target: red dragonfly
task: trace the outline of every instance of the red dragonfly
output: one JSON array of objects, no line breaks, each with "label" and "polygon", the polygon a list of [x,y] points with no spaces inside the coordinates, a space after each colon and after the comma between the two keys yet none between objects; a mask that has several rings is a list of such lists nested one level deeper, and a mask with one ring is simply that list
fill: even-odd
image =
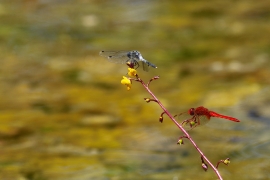
[{"label": "red dragonfly", "polygon": [[[205,124],[210,121],[211,117],[214,117],[221,118],[236,122],[240,122],[240,120],[236,119],[236,118],[219,114],[213,111],[211,111],[206,108],[202,106],[200,106],[196,108],[190,108],[187,112],[188,114],[192,116],[192,117],[183,121],[182,124],[184,126],[189,124],[191,129],[195,128],[197,126]],[[175,116],[181,117],[179,116],[185,113],[183,113],[179,114]]]}]

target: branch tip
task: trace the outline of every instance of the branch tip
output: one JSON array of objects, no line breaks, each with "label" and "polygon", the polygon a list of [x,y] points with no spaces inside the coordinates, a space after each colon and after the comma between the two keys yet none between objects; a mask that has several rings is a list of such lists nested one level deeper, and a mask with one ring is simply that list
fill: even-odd
[{"label": "branch tip", "polygon": [[205,171],[209,170],[208,169],[208,165],[204,162],[204,158],[202,154],[201,159],[202,163],[202,167],[204,170]]},{"label": "branch tip", "polygon": [[148,104],[150,101],[150,99],[148,98],[144,98],[144,99]]},{"label": "branch tip", "polygon": [[177,144],[180,145],[184,144],[184,142],[182,138],[178,140]]},{"label": "branch tip", "polygon": [[151,101],[158,102],[154,99],[146,98],[143,99],[148,103]]},{"label": "branch tip", "polygon": [[230,165],[230,158],[225,158],[227,159],[218,161],[217,166],[216,164],[216,168],[218,168],[219,164],[222,163],[228,166],[229,163]]},{"label": "branch tip", "polygon": [[148,87],[152,81],[155,80],[159,79],[159,76],[154,76],[154,77],[150,79],[147,85]]},{"label": "branch tip", "polygon": [[202,167],[204,170],[205,171],[209,170],[208,169],[208,165],[204,163],[202,163]]},{"label": "branch tip", "polygon": [[159,120],[162,124],[163,120],[163,115],[167,112],[163,111],[165,112],[162,112],[159,118]]},{"label": "branch tip", "polygon": [[161,115],[159,118],[160,123],[164,122],[163,121],[163,117]]},{"label": "branch tip", "polygon": [[159,79],[159,76],[156,76],[152,78],[149,80],[151,81]]},{"label": "branch tip", "polygon": [[183,138],[187,138],[187,136],[180,136],[177,142],[177,144],[181,145],[185,143],[184,142]]}]

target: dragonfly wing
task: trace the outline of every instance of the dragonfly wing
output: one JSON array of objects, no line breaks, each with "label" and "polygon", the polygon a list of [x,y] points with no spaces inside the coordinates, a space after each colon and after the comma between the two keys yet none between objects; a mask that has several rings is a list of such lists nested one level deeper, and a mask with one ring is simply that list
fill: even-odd
[{"label": "dragonfly wing", "polygon": [[128,55],[129,51],[100,51],[99,55],[100,54],[102,56],[106,57],[111,56],[115,58],[122,57],[122,56],[126,56],[127,58],[127,53]]},{"label": "dragonfly wing", "polygon": [[187,131],[192,130],[194,126],[192,124],[194,121],[194,116],[191,116],[187,113],[189,112],[185,112],[181,113],[177,115],[173,116],[176,117],[177,117],[177,119],[181,122],[181,126]]},{"label": "dragonfly wing", "polygon": [[205,115],[199,115],[201,116],[197,116],[196,120],[197,126],[201,126],[204,125],[210,121],[210,117],[209,117]]},{"label": "dragonfly wing", "polygon": [[128,59],[127,55],[129,51],[100,51],[99,55],[105,57],[109,60],[108,61],[115,63],[123,64],[127,62],[128,60],[129,62],[129,57]]},{"label": "dragonfly wing", "polygon": [[143,63],[141,63],[143,67],[143,70],[147,72],[148,70],[148,66],[149,66],[146,62],[140,61]]}]

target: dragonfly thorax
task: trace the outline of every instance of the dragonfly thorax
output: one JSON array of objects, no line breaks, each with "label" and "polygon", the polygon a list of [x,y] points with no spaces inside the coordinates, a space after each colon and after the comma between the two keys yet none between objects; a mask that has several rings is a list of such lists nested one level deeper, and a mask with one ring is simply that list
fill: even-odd
[{"label": "dragonfly thorax", "polygon": [[127,55],[128,57],[129,58],[135,60],[139,60],[137,61],[143,60],[143,58],[140,52],[138,51],[130,51],[130,53],[129,51]]}]

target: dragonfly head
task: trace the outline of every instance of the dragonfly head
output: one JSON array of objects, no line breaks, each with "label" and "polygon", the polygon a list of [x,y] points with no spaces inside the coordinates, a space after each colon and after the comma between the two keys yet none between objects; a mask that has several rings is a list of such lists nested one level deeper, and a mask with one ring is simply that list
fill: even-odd
[{"label": "dragonfly head", "polygon": [[192,117],[195,113],[195,109],[194,108],[190,108],[188,111],[188,112]]}]

